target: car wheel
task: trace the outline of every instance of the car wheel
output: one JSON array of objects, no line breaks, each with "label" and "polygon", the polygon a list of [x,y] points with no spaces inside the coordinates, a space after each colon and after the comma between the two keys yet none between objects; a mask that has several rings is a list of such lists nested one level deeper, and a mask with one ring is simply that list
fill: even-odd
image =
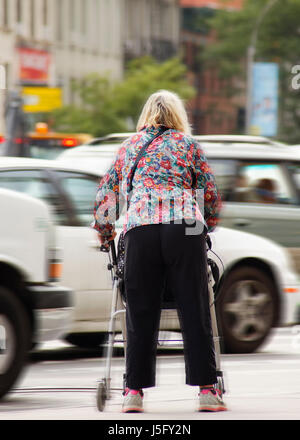
[{"label": "car wheel", "polygon": [[16,296],[14,292],[5,287],[0,287],[0,398],[4,396],[12,387],[15,383],[25,365],[30,343],[30,326],[28,316],[22,304]]},{"label": "car wheel", "polygon": [[250,353],[256,350],[266,338],[274,324],[278,306],[278,300],[274,284],[271,278],[260,269],[245,266],[234,269],[225,278],[218,296],[216,306],[218,321],[220,335],[223,341],[223,351],[227,353]]},{"label": "car wheel", "polygon": [[73,345],[74,345],[81,348],[91,348],[89,349],[97,348],[102,344],[105,342],[106,337],[106,333],[73,333],[66,336],[65,335],[65,340]]}]

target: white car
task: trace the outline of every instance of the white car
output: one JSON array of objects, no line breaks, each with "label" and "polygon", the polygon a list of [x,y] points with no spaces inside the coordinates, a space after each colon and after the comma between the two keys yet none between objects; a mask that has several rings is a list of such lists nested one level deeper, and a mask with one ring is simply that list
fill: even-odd
[{"label": "white car", "polygon": [[[211,143],[209,142],[226,144],[239,143],[266,145],[282,146],[287,145],[278,141],[265,137],[261,136],[239,135],[195,135],[194,137],[198,139],[200,142]],[[83,145],[97,145],[102,144],[122,142],[130,136],[134,134],[133,132],[129,132],[125,133],[113,133],[100,138],[95,138],[88,141]]]},{"label": "white car", "polygon": [[[49,161],[15,158],[2,158],[0,162],[0,187],[8,188],[27,193],[48,202],[53,208],[57,223],[63,250],[64,265],[61,283],[75,291],[75,313],[73,323],[67,339],[78,346],[96,346],[104,340],[110,316],[112,283],[107,266],[107,254],[99,252],[99,244],[96,233],[90,226],[97,187],[102,173],[101,160],[97,171],[84,167],[70,166],[67,161]],[[267,336],[273,326],[297,323],[299,319],[300,290],[298,284],[298,279],[289,256],[281,247],[270,241],[253,235],[220,227],[217,231],[211,234],[213,246],[210,256],[219,265],[221,276],[218,292],[217,310],[226,352],[251,352],[257,349]],[[160,329],[171,330],[180,330],[176,310],[165,310]],[[96,164],[97,160],[93,157],[92,162]]]},{"label": "white car", "polygon": [[[219,189],[222,195],[223,207],[221,214],[221,226],[251,233],[270,239],[287,248],[294,259],[300,274],[300,156],[299,149],[260,137],[246,136],[216,136],[193,136],[199,141],[214,172]],[[93,168],[99,172],[105,172],[125,135],[112,134],[97,144],[91,141],[91,145],[77,147],[61,154],[58,159],[72,165],[79,164],[87,169]]]},{"label": "white car", "polygon": [[72,316],[72,293],[70,289],[62,286],[59,282],[60,270],[62,266],[61,251],[57,238],[56,229],[48,204],[26,194],[6,189],[0,188],[0,204],[1,208],[0,227],[0,400],[12,388],[27,362],[28,350],[36,343],[50,341],[63,336],[68,330]]}]

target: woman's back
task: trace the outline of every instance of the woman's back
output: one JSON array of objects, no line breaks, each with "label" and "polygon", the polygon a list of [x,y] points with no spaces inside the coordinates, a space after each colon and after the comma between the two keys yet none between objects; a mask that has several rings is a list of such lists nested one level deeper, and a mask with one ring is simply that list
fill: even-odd
[{"label": "woman's back", "polygon": [[[120,195],[125,200],[127,209],[124,226],[124,233],[135,227],[148,224],[169,223],[175,220],[188,219],[197,220],[204,224],[209,230],[213,230],[217,223],[220,206],[220,200],[214,177],[199,143],[190,134],[190,128],[184,108],[180,100],[171,93],[164,91],[151,96],[144,108],[137,126],[138,132],[126,140],[121,147],[113,164],[100,183],[97,199],[101,202],[95,205],[95,216],[99,218],[93,225],[98,231],[108,235],[110,228],[120,213],[119,205]],[[140,158],[132,177],[134,166],[140,150],[153,139]],[[155,138],[162,126],[167,129],[164,133]],[[131,176],[132,180],[132,191],[130,191]]]},{"label": "woman's back", "polygon": [[[184,134],[173,129],[169,129],[158,138],[152,142],[139,162],[134,176],[133,183],[135,188],[142,186],[160,191],[169,190],[176,188],[191,188],[193,180],[193,158],[196,146],[191,137]],[[155,136],[159,130],[153,127],[149,127],[125,141],[125,146],[126,151],[124,159],[126,166],[122,174],[124,179],[129,174],[133,165],[135,159],[139,151],[149,138]]]}]

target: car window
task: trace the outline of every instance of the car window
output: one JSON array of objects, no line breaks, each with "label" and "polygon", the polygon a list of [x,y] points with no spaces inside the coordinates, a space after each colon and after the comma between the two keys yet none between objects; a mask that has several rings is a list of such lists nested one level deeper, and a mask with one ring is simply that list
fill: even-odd
[{"label": "car window", "polygon": [[233,201],[251,203],[280,204],[296,204],[297,200],[284,169],[280,164],[268,163],[247,163],[241,165],[238,171],[238,175],[234,185],[232,199]]},{"label": "car window", "polygon": [[216,179],[217,186],[223,200],[228,200],[231,192],[232,191],[232,187],[236,177],[236,170],[237,162],[233,160],[219,159],[209,159],[208,162],[211,167],[213,172]]},{"label": "car window", "polygon": [[68,218],[63,201],[62,200],[50,181],[46,178],[42,172],[38,170],[8,170],[4,171],[0,171],[0,187],[13,190],[24,193],[31,196],[42,200],[52,206],[55,219],[58,224],[67,224]]},{"label": "car window", "polygon": [[64,190],[68,195],[72,202],[75,210],[75,214],[77,218],[81,225],[85,226],[89,226],[93,219],[93,210],[100,178],[86,175],[81,173],[70,173],[68,174],[58,171],[58,175],[60,175],[60,182]]},{"label": "car window", "polygon": [[296,163],[292,163],[294,164],[290,164],[289,167],[292,172],[296,185],[297,189],[300,190],[300,164]]},{"label": "car window", "polygon": [[295,172],[295,178],[297,186],[297,187],[300,191],[300,166],[297,167],[297,172]]}]

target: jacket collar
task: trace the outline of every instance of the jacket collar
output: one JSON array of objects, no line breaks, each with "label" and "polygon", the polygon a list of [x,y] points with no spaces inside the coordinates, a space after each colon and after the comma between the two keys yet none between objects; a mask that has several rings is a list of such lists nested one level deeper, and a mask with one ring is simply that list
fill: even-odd
[{"label": "jacket collar", "polygon": [[158,127],[150,126],[144,126],[140,131],[144,132],[148,134],[154,135],[158,134],[159,130],[164,126],[160,125]]}]

